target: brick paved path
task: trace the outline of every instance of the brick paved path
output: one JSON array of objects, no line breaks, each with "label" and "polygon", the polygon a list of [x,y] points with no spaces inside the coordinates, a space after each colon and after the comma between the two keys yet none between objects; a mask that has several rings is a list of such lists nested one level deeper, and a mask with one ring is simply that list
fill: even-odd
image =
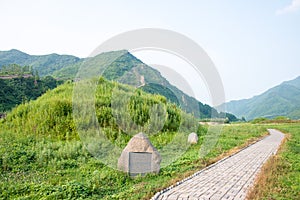
[{"label": "brick paved path", "polygon": [[176,185],[166,189],[156,194],[152,199],[162,200],[166,199],[170,200],[181,199],[210,199],[214,200],[225,199],[227,200],[232,199],[245,199],[248,190],[253,184],[255,177],[264,163],[271,155],[275,154],[284,136],[284,134],[276,130],[270,129],[268,130],[270,135],[258,142],[233,155],[218,162],[196,173],[190,177],[176,184]]}]

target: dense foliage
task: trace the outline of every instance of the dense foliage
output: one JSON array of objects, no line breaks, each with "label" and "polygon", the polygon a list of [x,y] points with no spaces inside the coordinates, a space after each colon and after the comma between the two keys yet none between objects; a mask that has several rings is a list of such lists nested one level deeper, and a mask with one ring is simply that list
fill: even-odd
[{"label": "dense foliage", "polygon": [[34,75],[29,66],[24,66],[26,67],[21,67],[17,65],[12,65],[3,67],[0,71],[2,75],[0,78],[0,112],[4,112],[10,110],[15,106],[24,102],[30,101],[35,99],[40,96],[48,90],[56,87],[63,82],[59,81],[50,76],[44,77],[40,79],[38,76]]},{"label": "dense foliage", "polygon": [[[167,102],[166,98],[162,96],[148,94],[140,90],[133,90],[133,88],[125,85],[121,85],[115,82],[110,82],[101,77],[94,97],[96,97],[95,104],[98,121],[101,127],[106,128],[107,136],[115,140],[120,136],[122,141],[129,139],[120,129],[113,114],[112,105],[112,99],[113,91],[116,87],[122,98],[125,95],[130,95],[130,101],[128,105],[128,113],[122,113],[124,121],[121,122],[123,127],[130,127],[132,122],[139,125],[144,126],[148,123],[151,115],[150,108],[155,104],[161,104],[166,106],[166,119],[159,117],[154,119],[163,121],[163,126],[161,131],[178,131],[179,129],[187,131],[196,131],[198,126],[195,118],[190,115],[183,112],[174,104]],[[5,120],[5,124],[10,127],[11,131],[29,134],[33,132],[39,135],[49,134],[53,136],[58,136],[62,139],[71,138],[75,138],[77,134],[72,116],[72,102],[73,82],[68,82],[53,90],[46,92],[46,94],[34,101],[22,104],[14,109],[7,116]],[[120,108],[117,112],[123,112]],[[121,101],[125,98],[123,98],[117,101]]]},{"label": "dense foliage", "polygon": [[24,66],[22,67],[16,64],[9,64],[11,65],[3,66],[0,69],[0,76],[3,78],[9,78],[9,76],[20,76],[29,75],[33,75],[33,70],[31,66]]},{"label": "dense foliage", "polygon": [[141,89],[146,92],[153,94],[159,94],[166,97],[170,102],[174,103],[179,106],[180,104],[175,94],[168,88],[158,84],[153,83],[149,83],[149,84],[142,86]]}]

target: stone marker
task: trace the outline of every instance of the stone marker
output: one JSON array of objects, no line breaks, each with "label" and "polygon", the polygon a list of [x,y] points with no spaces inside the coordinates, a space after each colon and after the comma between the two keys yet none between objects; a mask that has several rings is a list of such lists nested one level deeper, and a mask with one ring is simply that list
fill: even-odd
[{"label": "stone marker", "polygon": [[196,133],[193,132],[189,134],[188,139],[188,143],[193,144],[197,144],[198,140],[198,137]]},{"label": "stone marker", "polygon": [[118,160],[118,168],[121,170],[130,174],[130,176],[135,176],[139,174],[144,175],[148,173],[158,173],[160,169],[161,156],[154,146],[152,145],[150,141],[143,133],[139,133],[132,138],[122,152],[120,157]]}]

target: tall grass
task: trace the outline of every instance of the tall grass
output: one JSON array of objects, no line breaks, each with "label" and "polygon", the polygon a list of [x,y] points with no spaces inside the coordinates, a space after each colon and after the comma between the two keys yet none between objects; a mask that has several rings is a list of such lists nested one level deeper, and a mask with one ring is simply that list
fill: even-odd
[{"label": "tall grass", "polygon": [[[156,192],[163,188],[168,186],[202,168],[211,163],[214,158],[229,151],[231,149],[238,145],[242,145],[253,139],[258,137],[266,133],[266,128],[248,124],[242,125],[224,126],[220,139],[216,145],[212,150],[205,158],[199,159],[199,150],[201,145],[201,141],[206,133],[203,126],[200,133],[200,143],[189,148],[182,157],[166,167],[161,169],[158,175],[148,175],[144,177],[132,179],[126,174],[107,167],[98,160],[89,154],[80,140],[75,138],[67,140],[55,140],[50,137],[35,137],[30,135],[6,131],[1,130],[0,149],[0,198],[57,199],[136,199],[148,199]],[[174,133],[168,133],[164,134],[152,135],[153,143],[158,146],[168,142]]]}]

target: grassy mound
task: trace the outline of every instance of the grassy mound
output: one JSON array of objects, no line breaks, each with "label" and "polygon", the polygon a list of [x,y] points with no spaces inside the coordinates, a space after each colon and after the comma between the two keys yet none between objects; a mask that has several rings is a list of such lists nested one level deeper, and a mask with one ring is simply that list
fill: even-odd
[{"label": "grassy mound", "polygon": [[214,158],[228,151],[234,147],[243,144],[249,139],[258,137],[265,133],[264,128],[260,128],[250,124],[225,126],[217,144],[205,158],[199,159],[199,150],[208,127],[197,127],[198,123],[192,116],[184,113],[174,104],[167,102],[163,96],[148,94],[139,90],[134,90],[127,86],[100,79],[95,94],[95,102],[96,114],[99,124],[105,131],[106,137],[120,147],[125,147],[131,136],[120,129],[119,124],[114,118],[114,111],[111,104],[112,92],[116,87],[121,94],[130,94],[130,100],[127,106],[132,122],[145,127],[152,115],[150,108],[158,103],[165,106],[166,114],[162,128],[158,133],[150,135],[150,139],[154,146],[160,149],[170,142],[176,133],[182,131],[188,133],[196,130],[200,138],[199,144],[191,146],[181,157],[169,165],[161,169],[161,172],[157,175],[150,174],[145,177],[132,179],[126,174],[110,168],[94,157],[89,153],[77,134],[76,127],[72,114],[72,97],[74,84],[70,82],[64,84],[53,90],[48,92],[36,100],[21,105],[12,110],[5,119],[0,120],[0,198],[55,199],[147,199],[162,188],[166,187],[211,163]]}]

